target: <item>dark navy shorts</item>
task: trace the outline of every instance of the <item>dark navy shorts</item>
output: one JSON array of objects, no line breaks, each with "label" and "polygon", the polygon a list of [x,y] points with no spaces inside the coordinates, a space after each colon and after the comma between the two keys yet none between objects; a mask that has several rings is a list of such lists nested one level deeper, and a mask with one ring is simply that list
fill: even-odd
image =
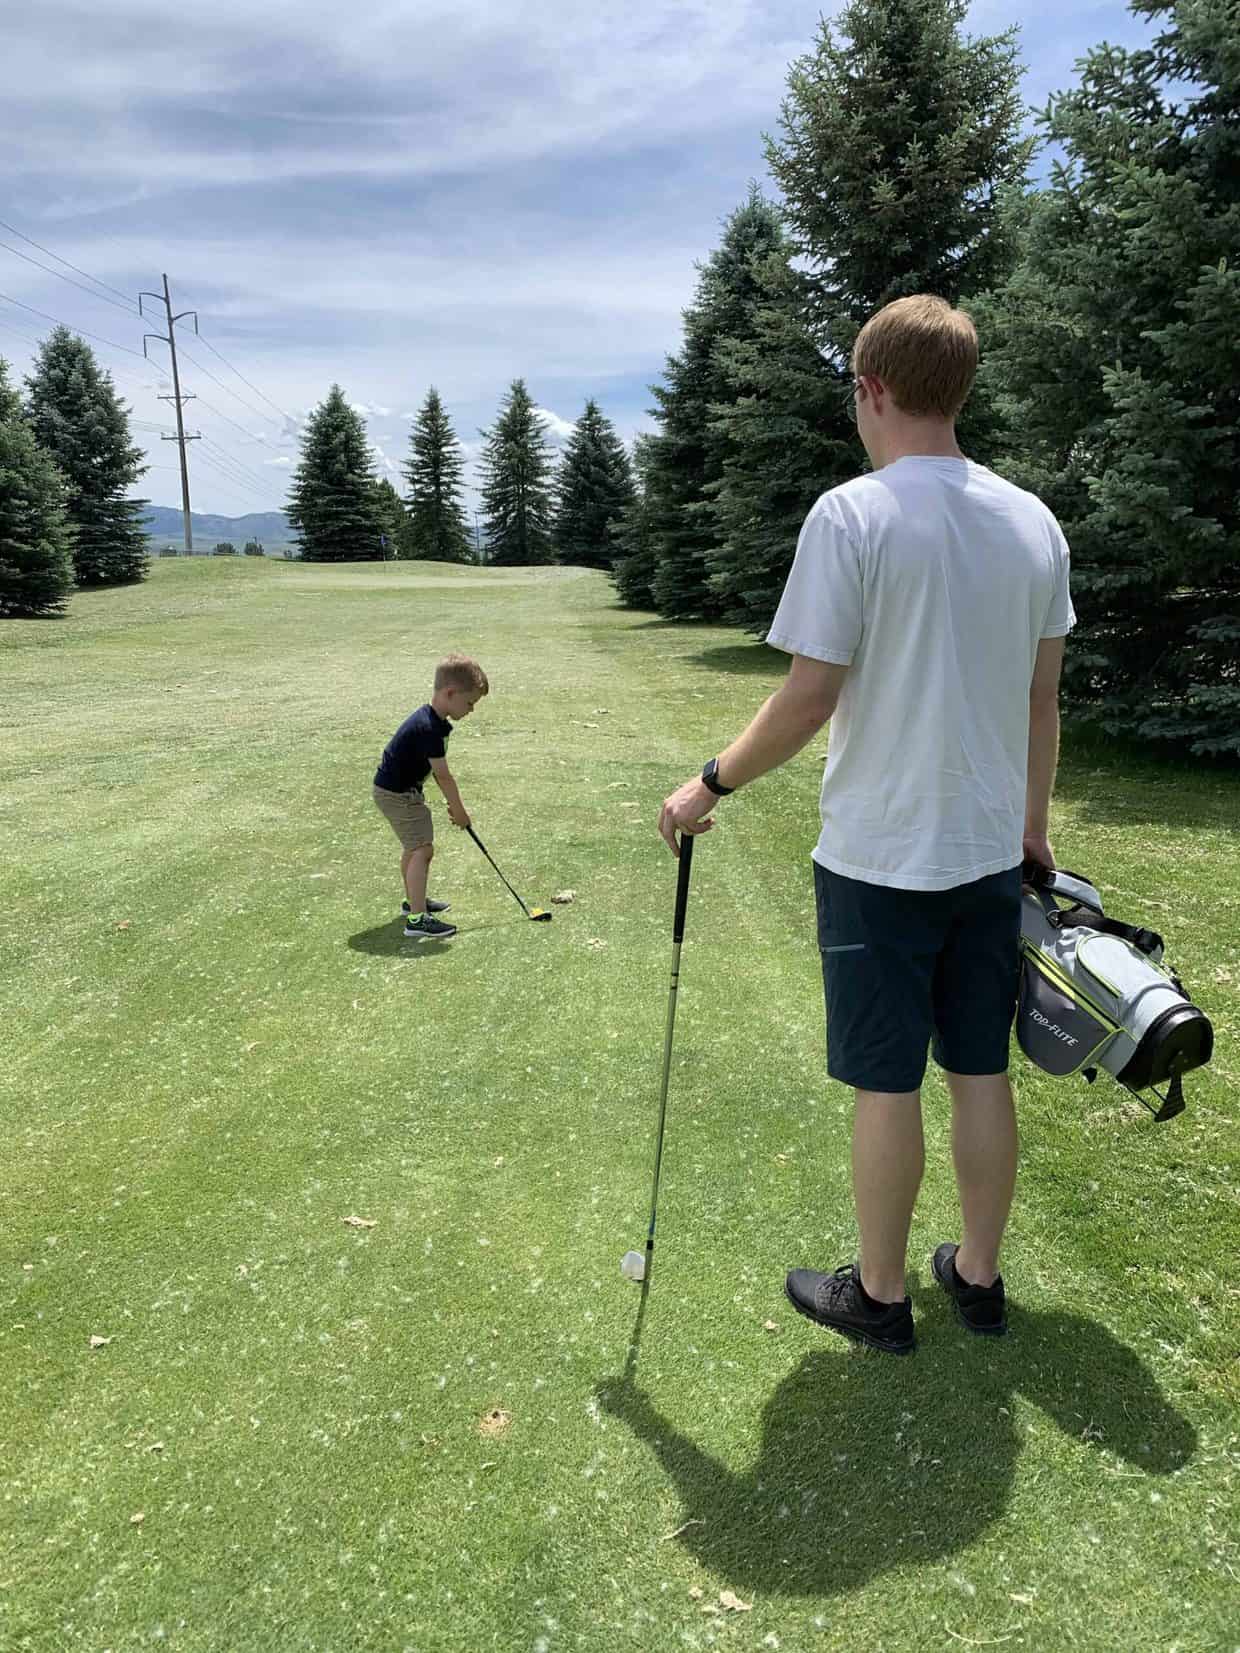
[{"label": "dark navy shorts", "polygon": [[914,891],[869,884],[841,876],[814,863],[818,925],[826,1002],[828,1073],[838,1081],[869,1091],[896,1093],[918,1090],[924,1076],[929,1045],[939,1067],[962,1076],[1005,1073],[1018,986],[1022,871],[1017,867],[944,891]]}]

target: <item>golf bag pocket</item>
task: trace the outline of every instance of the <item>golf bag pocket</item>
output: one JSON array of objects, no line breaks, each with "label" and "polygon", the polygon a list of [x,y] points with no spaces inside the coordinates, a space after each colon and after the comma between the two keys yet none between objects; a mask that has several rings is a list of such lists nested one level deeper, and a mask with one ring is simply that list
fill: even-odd
[{"label": "golf bag pocket", "polygon": [[1068,1077],[1096,1064],[1108,1043],[1115,1039],[1117,1026],[1084,1000],[1068,980],[1054,971],[1046,957],[1035,950],[1024,949],[1017,1013],[1017,1034],[1020,1047],[1034,1064],[1054,1077]]}]

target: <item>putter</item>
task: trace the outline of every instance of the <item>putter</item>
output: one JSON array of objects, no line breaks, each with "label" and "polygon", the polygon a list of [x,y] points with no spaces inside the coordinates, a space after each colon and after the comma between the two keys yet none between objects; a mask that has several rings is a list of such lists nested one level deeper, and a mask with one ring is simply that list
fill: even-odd
[{"label": "putter", "polygon": [[[642,1298],[638,1320],[639,1329],[652,1273],[658,1195],[679,980],[680,955],[684,932],[694,838],[683,832],[680,841],[680,857],[673,931],[673,951],[671,975],[649,1222],[644,1256],[638,1251],[628,1251],[620,1262],[623,1277],[641,1282]],[[636,1340],[632,1346],[632,1356],[635,1360]]]},{"label": "putter", "polygon": [[471,825],[466,830],[520,906],[528,919],[535,922],[550,922],[553,916],[550,911],[538,908],[530,910],[502,873]]}]

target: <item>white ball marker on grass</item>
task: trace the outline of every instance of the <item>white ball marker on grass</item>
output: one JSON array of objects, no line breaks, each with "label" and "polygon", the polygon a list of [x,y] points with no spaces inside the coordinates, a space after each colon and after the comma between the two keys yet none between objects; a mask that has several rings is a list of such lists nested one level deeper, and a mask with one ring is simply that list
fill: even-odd
[{"label": "white ball marker on grass", "polygon": [[623,1277],[629,1280],[640,1282],[645,1278],[645,1258],[642,1253],[631,1250],[624,1254],[620,1263],[620,1269]]}]

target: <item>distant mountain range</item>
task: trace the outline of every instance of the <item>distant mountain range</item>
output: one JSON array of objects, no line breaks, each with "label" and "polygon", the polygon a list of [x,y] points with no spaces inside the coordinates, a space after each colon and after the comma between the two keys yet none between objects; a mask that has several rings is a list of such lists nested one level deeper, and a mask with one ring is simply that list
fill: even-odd
[{"label": "distant mountain range", "polygon": [[[224,541],[233,543],[238,551],[252,538],[262,542],[266,549],[275,549],[293,543],[294,535],[284,512],[273,511],[253,513],[234,518],[206,513],[191,512],[191,526],[195,550],[211,550],[215,544]],[[143,513],[148,538],[162,545],[166,543],[181,549],[183,542],[183,515],[181,509],[151,506]]]}]

